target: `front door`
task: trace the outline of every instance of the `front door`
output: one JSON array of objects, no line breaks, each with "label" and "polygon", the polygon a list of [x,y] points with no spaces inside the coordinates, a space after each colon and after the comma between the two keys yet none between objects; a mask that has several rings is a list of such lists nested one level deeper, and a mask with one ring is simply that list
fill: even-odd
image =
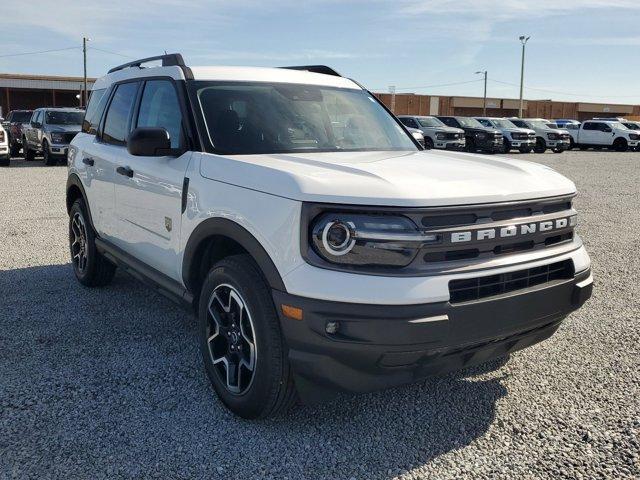
[{"label": "front door", "polygon": [[[119,159],[120,174],[116,182],[115,192],[117,221],[121,232],[120,245],[123,249],[148,265],[176,280],[180,280],[181,276],[178,266],[178,255],[180,244],[182,193],[185,175],[191,156],[190,151],[178,156],[145,157],[130,155],[125,149]],[[143,86],[138,113],[132,121],[131,128],[142,127],[163,127],[169,132],[172,148],[185,150],[181,109],[177,93],[172,80],[147,80]]]}]

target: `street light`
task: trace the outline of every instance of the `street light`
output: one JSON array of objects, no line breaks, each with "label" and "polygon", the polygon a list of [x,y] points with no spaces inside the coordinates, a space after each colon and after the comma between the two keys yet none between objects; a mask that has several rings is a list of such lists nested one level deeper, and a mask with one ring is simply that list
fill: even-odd
[{"label": "street light", "polygon": [[521,35],[519,38],[522,44],[521,72],[520,89],[519,112],[519,118],[522,118],[523,114],[523,93],[524,73],[525,51],[526,44],[530,38],[530,36]]},{"label": "street light", "polygon": [[478,71],[474,73],[477,74],[483,74],[484,76],[484,86],[483,107],[483,116],[486,116],[487,98],[487,72],[486,70],[484,71]]}]

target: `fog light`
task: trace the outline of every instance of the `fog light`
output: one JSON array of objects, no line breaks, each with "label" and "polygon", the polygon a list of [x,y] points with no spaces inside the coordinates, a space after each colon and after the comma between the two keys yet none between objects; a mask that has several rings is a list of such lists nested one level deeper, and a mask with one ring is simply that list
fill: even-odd
[{"label": "fog light", "polygon": [[330,334],[334,334],[338,332],[339,326],[339,322],[327,322],[325,328],[326,333]]}]

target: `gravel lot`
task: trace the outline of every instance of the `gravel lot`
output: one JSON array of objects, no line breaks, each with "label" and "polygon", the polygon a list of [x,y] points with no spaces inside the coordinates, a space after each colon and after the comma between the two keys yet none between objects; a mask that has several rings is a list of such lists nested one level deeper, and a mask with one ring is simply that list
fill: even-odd
[{"label": "gravel lot", "polygon": [[64,199],[66,168],[18,161],[0,171],[0,409],[0,478],[244,478],[332,479],[449,478],[640,478],[640,153],[570,152],[524,157],[551,166],[573,179],[579,187],[580,231],[592,257],[596,287],[593,298],[582,310],[570,316],[554,338],[491,366],[436,378],[396,390],[343,399],[321,407],[298,407],[284,417],[257,422],[242,421],[229,414],[216,399],[205,376],[197,347],[195,317],[120,272],[111,286],[96,290],[83,289],[74,279],[68,259]]}]

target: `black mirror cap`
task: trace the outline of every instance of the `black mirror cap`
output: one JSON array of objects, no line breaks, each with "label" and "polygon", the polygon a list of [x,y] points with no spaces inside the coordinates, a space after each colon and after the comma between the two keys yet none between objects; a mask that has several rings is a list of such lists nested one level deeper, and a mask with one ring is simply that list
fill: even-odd
[{"label": "black mirror cap", "polygon": [[164,156],[171,152],[171,145],[170,136],[167,130],[162,127],[138,127],[129,134],[127,142],[127,149],[130,154],[136,156]]}]

